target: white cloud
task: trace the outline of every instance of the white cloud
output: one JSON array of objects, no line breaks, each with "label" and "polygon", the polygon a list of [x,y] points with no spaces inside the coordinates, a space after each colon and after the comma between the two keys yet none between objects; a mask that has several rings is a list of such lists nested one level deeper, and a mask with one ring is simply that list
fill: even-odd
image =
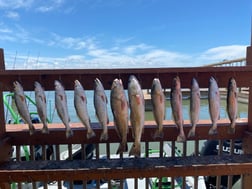
[{"label": "white cloud", "polygon": [[245,57],[246,55],[246,47],[248,46],[242,45],[232,45],[228,46],[222,46],[216,47],[209,49],[202,53],[201,54],[197,59],[197,61],[202,61],[202,63],[207,62],[206,64],[220,62],[224,60],[230,60]]},{"label": "white cloud", "polygon": [[16,58],[8,56],[6,59],[7,66],[5,67],[8,69],[13,69],[13,60],[16,59],[15,69],[51,69],[74,68],[79,69],[92,68],[96,69],[103,68],[126,68],[130,67],[134,68],[167,67],[182,67],[201,66],[207,64],[218,62],[222,62],[223,58],[227,59],[229,58],[224,56],[227,55],[232,54],[232,59],[238,58],[245,57],[246,50],[245,46],[231,45],[233,46],[224,46],[213,48],[199,54],[199,56],[190,55],[177,52],[173,52],[156,48],[148,49],[145,51],[135,51],[135,54],[131,54],[123,53],[120,49],[119,51],[115,51],[108,49],[102,49],[98,48],[90,50],[85,54],[75,54],[64,57],[52,58],[54,57],[44,57],[20,56]]},{"label": "white cloud", "polygon": [[64,0],[51,0],[47,1],[41,1],[41,4],[39,5],[35,8],[38,12],[42,12],[43,13],[52,11],[59,8],[64,4]]},{"label": "white cloud", "polygon": [[9,11],[7,12],[6,12],[5,16],[9,18],[17,20],[18,18],[19,20],[19,16],[20,17],[18,12],[13,11]]},{"label": "white cloud", "polygon": [[13,9],[26,8],[30,8],[34,1],[35,0],[0,0],[0,8],[5,9]]}]

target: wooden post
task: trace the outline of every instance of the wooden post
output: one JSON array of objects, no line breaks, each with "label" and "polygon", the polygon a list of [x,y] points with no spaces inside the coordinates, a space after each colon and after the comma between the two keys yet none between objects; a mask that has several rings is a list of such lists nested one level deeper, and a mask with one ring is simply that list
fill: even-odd
[{"label": "wooden post", "polygon": [[[248,108],[248,131],[245,133],[243,141],[243,150],[245,154],[252,154],[252,78],[250,81],[249,87],[249,91]],[[243,175],[242,176],[242,188],[245,189],[250,189],[252,185],[252,174],[245,174]],[[251,29],[251,44],[248,48],[247,46],[246,61],[247,66],[252,66],[252,46],[251,48],[252,42],[252,27]],[[252,22],[251,25],[252,26]]]},{"label": "wooden post", "polygon": [[[4,107],[3,98],[3,91],[0,91],[0,138],[2,138],[2,137],[5,133],[6,130],[5,125]],[[4,71],[5,69],[4,55],[4,51],[1,47],[0,50],[0,71]],[[0,84],[1,86],[1,81]]]},{"label": "wooden post", "polygon": [[[4,110],[3,95],[3,93],[4,92],[0,91],[0,138],[4,135],[6,130],[5,125]],[[6,70],[5,69],[4,55],[4,51],[1,47],[0,50],[0,71]]]},{"label": "wooden post", "polygon": [[[9,138],[2,138],[4,139],[0,139],[0,164],[7,161],[10,161],[13,151],[12,146],[9,144],[8,143]],[[6,182],[7,183],[0,183],[0,189],[8,189],[10,188],[10,184]]]}]

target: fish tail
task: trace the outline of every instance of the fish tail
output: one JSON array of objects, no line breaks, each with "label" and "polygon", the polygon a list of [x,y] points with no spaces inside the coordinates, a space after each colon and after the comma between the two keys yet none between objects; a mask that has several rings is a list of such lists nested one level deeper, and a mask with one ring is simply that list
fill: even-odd
[{"label": "fish tail", "polygon": [[183,129],[183,125],[179,126],[179,135],[177,137],[177,142],[185,142],[186,141],[186,137]]},{"label": "fish tail", "polygon": [[71,128],[67,128],[66,131],[66,138],[72,137],[73,135],[73,130],[72,132]]},{"label": "fish tail", "polygon": [[230,127],[229,125],[228,133],[230,134],[234,134],[235,132],[235,122],[233,122],[235,121],[231,122]]},{"label": "fish tail", "polygon": [[163,138],[163,134],[164,136],[163,131],[162,129],[158,129],[156,131],[155,130],[154,139],[159,138]]},{"label": "fish tail", "polygon": [[29,131],[30,135],[33,135],[35,132],[35,128],[33,124],[29,124]]},{"label": "fish tail", "polygon": [[91,129],[91,128],[87,130],[87,139],[89,139],[96,136],[95,132]]},{"label": "fish tail", "polygon": [[117,150],[116,154],[122,154],[123,152],[127,152],[128,151],[128,147],[127,142],[121,142],[119,145],[118,149]]},{"label": "fish tail", "polygon": [[103,131],[101,134],[100,139],[100,141],[107,141],[108,139],[108,132],[107,131]]},{"label": "fish tail", "polygon": [[47,134],[49,133],[49,130],[47,124],[45,124],[47,123],[43,124],[43,127],[41,131],[42,133]]},{"label": "fish tail", "polygon": [[141,146],[140,142],[136,142],[138,143],[134,143],[131,148],[129,153],[129,157],[130,156],[134,155],[136,157],[140,157],[140,154]]},{"label": "fish tail", "polygon": [[191,138],[195,136],[195,127],[192,127],[189,132],[187,136],[189,138]]},{"label": "fish tail", "polygon": [[185,142],[186,140],[186,136],[185,135],[180,133],[177,137],[177,142]]},{"label": "fish tail", "polygon": [[218,134],[217,127],[218,126],[212,126],[209,130],[208,134],[210,135],[214,135]]}]

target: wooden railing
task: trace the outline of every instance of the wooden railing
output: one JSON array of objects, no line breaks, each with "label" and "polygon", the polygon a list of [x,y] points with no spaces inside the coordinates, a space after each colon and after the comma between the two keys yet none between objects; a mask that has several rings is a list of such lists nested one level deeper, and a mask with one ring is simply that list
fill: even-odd
[{"label": "wooden railing", "polygon": [[[153,78],[158,77],[161,81],[164,88],[166,89],[170,88],[173,77],[179,76],[181,80],[182,88],[190,88],[190,82],[193,77],[196,77],[201,88],[207,88],[210,76],[214,76],[217,80],[220,88],[226,88],[229,77],[235,77],[238,87],[248,87],[252,90],[252,66],[236,67],[217,67],[173,68],[133,69],[103,69],[91,70],[82,69],[72,70],[5,70],[4,65],[3,52],[1,51],[0,55],[2,66],[0,72],[0,154],[1,161],[0,168],[0,188],[8,188],[11,183],[18,182],[17,187],[21,188],[22,182],[31,182],[32,186],[36,188],[36,182],[40,181],[44,184],[44,188],[48,188],[47,183],[51,181],[59,181],[58,188],[61,188],[61,181],[69,181],[70,188],[74,187],[73,182],[77,180],[83,181],[83,188],[87,188],[87,182],[90,180],[97,180],[96,188],[100,188],[100,181],[104,180],[108,181],[108,187],[111,189],[113,184],[111,180],[117,179],[121,180],[119,188],[123,188],[123,180],[127,178],[135,178],[134,188],[138,188],[138,184],[139,178],[145,178],[146,188],[148,188],[149,178],[154,177],[160,178],[165,177],[171,177],[171,184],[174,189],[175,185],[175,178],[182,177],[182,188],[185,188],[186,182],[186,176],[193,176],[195,180],[194,188],[198,188],[197,184],[199,176],[216,176],[216,186],[220,189],[221,181],[221,176],[228,175],[228,188],[232,188],[232,179],[233,175],[241,175],[242,181],[242,188],[246,189],[251,188],[252,178],[252,93],[249,93],[248,115],[248,119],[238,119],[237,121],[235,134],[228,134],[229,121],[225,119],[218,120],[218,134],[213,136],[208,136],[208,131],[211,125],[210,120],[200,120],[197,127],[196,136],[182,144],[182,157],[176,157],[176,139],[178,131],[172,120],[166,120],[164,123],[164,137],[159,139],[153,139],[153,134],[156,127],[154,121],[145,121],[145,125],[142,140],[143,145],[142,152],[146,156],[141,158],[130,158],[120,157],[113,159],[110,156],[116,152],[111,151],[110,145],[121,142],[115,130],[113,121],[109,123],[109,139],[105,143],[99,140],[101,129],[97,123],[91,123],[97,137],[90,139],[86,139],[86,130],[81,123],[72,123],[71,127],[74,133],[73,137],[67,139],[65,136],[65,130],[63,124],[59,123],[55,123],[49,124],[50,134],[43,134],[40,132],[41,124],[35,124],[36,130],[35,134],[30,136],[26,124],[11,125],[5,123],[3,100],[2,96],[3,91],[11,91],[13,88],[13,81],[17,80],[21,82],[25,91],[33,91],[33,85],[34,81],[38,81],[44,86],[45,90],[54,90],[54,80],[60,80],[64,85],[66,90],[73,90],[73,82],[76,78],[82,83],[86,90],[93,90],[93,80],[97,77],[101,79],[105,89],[110,89],[113,79],[117,78],[121,78],[126,88],[129,75],[135,75],[139,80],[143,89],[150,89]],[[220,148],[217,155],[211,156],[199,156],[199,143],[203,140],[218,140]],[[20,150],[22,145],[28,145],[30,150],[30,157],[31,161],[21,161]],[[95,148],[95,158],[87,161],[84,147],[88,144],[94,144]],[[233,154],[234,142],[237,139],[242,140],[244,154],[237,155]],[[80,160],[73,160],[72,144],[80,144],[81,148],[82,156]],[[154,158],[150,158],[149,149],[152,143],[158,143],[159,149],[159,157]],[[54,145],[56,150],[56,157],[52,160],[48,160],[46,146],[49,145]],[[67,145],[68,153],[68,160],[60,160],[60,145]],[[230,140],[230,153],[227,155],[222,153],[223,140]],[[168,142],[171,146],[171,157],[164,157],[163,152],[163,145]],[[36,161],[35,150],[36,145],[42,145],[42,160]],[[11,146],[16,146],[16,161],[7,161],[10,156]],[[187,153],[187,147],[189,141],[194,143],[195,148],[194,152],[195,156]],[[100,148],[105,148],[106,154],[106,159],[100,159]],[[185,133],[187,134],[190,128],[189,120],[185,120]],[[131,127],[129,127],[128,140],[129,143],[133,142],[131,131]],[[161,187],[161,181],[159,185]]]}]

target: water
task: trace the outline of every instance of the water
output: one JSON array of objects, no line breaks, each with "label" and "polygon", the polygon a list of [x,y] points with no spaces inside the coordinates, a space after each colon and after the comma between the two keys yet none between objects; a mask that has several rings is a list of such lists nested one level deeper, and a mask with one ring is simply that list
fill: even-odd
[{"label": "water", "polygon": [[[61,123],[61,121],[57,114],[55,109],[54,98],[54,91],[46,91],[47,102],[47,106],[48,118],[53,122],[57,123]],[[68,106],[71,122],[79,122],[74,106],[74,91],[66,91]],[[98,122],[96,117],[95,112],[93,101],[93,91],[86,91],[87,101],[88,112],[90,117],[91,122]],[[201,99],[200,116],[200,120],[209,120],[210,118],[208,107],[208,101],[205,97],[205,99]],[[247,118],[248,106],[247,104],[238,103],[238,118]],[[183,101],[183,116],[185,120],[189,120],[189,108],[190,100],[186,97]],[[221,103],[220,119],[227,119],[228,117],[226,110],[226,100],[222,98]],[[105,90],[108,101],[108,108],[109,120],[113,122],[113,117],[112,112],[110,106],[110,90]],[[172,120],[172,114],[171,109],[170,102],[168,99],[166,102],[166,120]],[[145,120],[152,120],[154,119],[152,111],[145,111]],[[192,142],[188,142],[189,144],[187,153],[190,154],[194,149]],[[155,143],[150,143],[150,148],[155,149],[159,149],[159,144],[154,142]],[[111,152],[115,152],[119,144],[111,144]],[[36,107],[29,103],[28,102],[29,111],[36,111]],[[10,113],[8,112],[5,107],[6,121],[11,119]],[[100,154],[105,154],[106,150],[105,146],[101,143],[101,150]],[[34,99],[34,91],[30,92],[26,92],[26,95]],[[142,146],[142,152],[146,151],[143,144]],[[181,144],[177,144],[177,148],[182,148]],[[133,143],[129,143],[128,145],[129,149]],[[203,142],[199,143],[202,147]],[[127,91],[126,92],[127,95]]]}]

